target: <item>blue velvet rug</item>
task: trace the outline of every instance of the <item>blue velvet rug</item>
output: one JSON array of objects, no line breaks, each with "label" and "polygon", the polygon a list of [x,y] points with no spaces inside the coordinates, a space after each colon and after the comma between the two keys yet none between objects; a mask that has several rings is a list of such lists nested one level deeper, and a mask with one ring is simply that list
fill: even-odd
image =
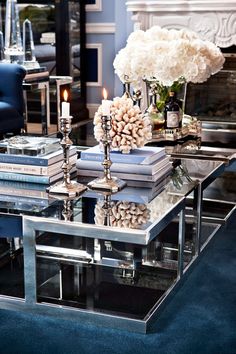
[{"label": "blue velvet rug", "polygon": [[129,333],[122,331],[92,326],[53,318],[24,314],[17,312],[0,310],[0,354],[81,354],[86,353],[101,354],[125,353],[168,354],[236,354],[236,214],[234,213],[227,225],[218,232],[203,255],[199,263],[193,270],[184,284],[165,308],[149,334],[145,335]]}]

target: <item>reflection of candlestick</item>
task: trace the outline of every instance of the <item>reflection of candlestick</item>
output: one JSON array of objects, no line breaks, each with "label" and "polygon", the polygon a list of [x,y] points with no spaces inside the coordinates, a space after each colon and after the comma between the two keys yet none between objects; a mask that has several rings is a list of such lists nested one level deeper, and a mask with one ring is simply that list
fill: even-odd
[{"label": "reflection of candlestick", "polygon": [[112,102],[111,100],[107,100],[107,92],[105,88],[103,90],[103,95],[104,99],[102,101],[102,112],[103,116],[109,116],[110,114],[110,109]]},{"label": "reflection of candlestick", "polygon": [[71,103],[67,102],[68,98],[68,94],[67,90],[64,90],[63,97],[64,97],[64,101],[62,103],[62,111],[61,116],[64,117],[69,117],[70,115],[70,104]]},{"label": "reflection of candlestick", "polygon": [[73,211],[73,200],[69,198],[65,198],[64,201],[64,207],[62,211],[62,215],[65,221],[72,221]]}]

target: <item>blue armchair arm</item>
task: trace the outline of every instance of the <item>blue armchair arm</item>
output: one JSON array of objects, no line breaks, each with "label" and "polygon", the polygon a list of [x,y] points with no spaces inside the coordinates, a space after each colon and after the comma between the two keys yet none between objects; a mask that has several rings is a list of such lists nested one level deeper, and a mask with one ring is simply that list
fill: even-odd
[{"label": "blue armchair arm", "polygon": [[13,132],[19,130],[24,127],[24,121],[23,117],[24,109],[24,105],[23,90],[22,83],[26,73],[25,69],[21,66],[17,64],[4,63],[0,63],[0,133]]}]

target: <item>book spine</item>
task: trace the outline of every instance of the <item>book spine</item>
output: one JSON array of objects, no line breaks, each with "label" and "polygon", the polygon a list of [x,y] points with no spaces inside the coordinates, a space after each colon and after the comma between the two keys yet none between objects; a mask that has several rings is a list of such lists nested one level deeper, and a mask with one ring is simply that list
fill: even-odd
[{"label": "book spine", "polygon": [[[152,175],[136,174],[130,173],[113,172],[113,176],[126,180],[130,180],[149,181],[153,181],[153,177]],[[93,170],[86,170],[81,169],[79,170],[78,171],[78,176],[88,176],[99,177],[103,177],[104,173],[103,171]]]},{"label": "book spine", "polygon": [[24,174],[39,175],[49,175],[51,172],[52,174],[55,169],[55,172],[57,167],[54,169],[53,169],[46,167],[29,165],[13,164],[4,163],[0,163],[0,171],[9,172],[20,173]]},{"label": "book spine", "polygon": [[[143,148],[134,149],[128,154],[124,154],[118,151],[111,151],[110,156],[112,163],[139,164],[149,165],[156,161],[165,156],[165,148],[152,147],[154,148],[143,147]],[[80,152],[80,156],[81,160],[86,160],[102,162],[104,158],[104,153],[100,149],[100,148],[97,144],[96,146]]]},{"label": "book spine", "polygon": [[[55,175],[59,170],[62,165],[63,161],[59,161],[49,166],[44,166],[28,165],[16,164],[4,163],[0,163],[0,171],[5,172],[9,172],[26,174],[35,175],[46,175],[44,176],[51,175]],[[70,159],[70,163],[73,164],[76,162],[77,156],[75,155]]]},{"label": "book spine", "polygon": [[[110,157],[112,162],[115,163],[137,164],[139,164],[143,161],[143,157],[140,157],[129,154],[112,154],[111,152]],[[86,153],[86,151],[82,151],[80,155],[81,160],[86,160],[99,162],[103,162],[104,156],[101,152],[101,154],[93,153]]]},{"label": "book spine", "polygon": [[12,173],[4,172],[0,171],[0,179],[4,180],[13,181],[17,181],[34,183],[45,184],[50,184],[51,182],[51,180],[50,176],[37,176],[28,174]]},{"label": "book spine", "polygon": [[[162,158],[154,165],[129,164],[125,163],[126,164],[113,163],[111,166],[111,172],[132,173],[151,175],[152,175],[162,168],[169,164],[169,159],[167,156],[166,158]],[[103,171],[103,166],[100,162],[94,161],[84,160],[78,159],[76,163],[76,167],[79,169],[82,169]]]},{"label": "book spine", "polygon": [[[0,153],[0,163],[21,164],[26,165],[47,166],[48,166],[56,162],[64,160],[63,159],[63,155],[62,151],[60,151],[52,157],[47,158],[46,156],[44,157],[37,156],[37,157],[33,156],[21,155],[8,154],[4,153]],[[69,152],[70,156],[70,157],[76,155],[76,148],[71,148]]]},{"label": "book spine", "polygon": [[17,155],[5,154],[0,154],[0,163],[22,164],[26,165],[30,165],[47,166],[50,160],[45,159],[38,157],[37,158],[28,156]]},{"label": "book spine", "polygon": [[47,198],[48,195],[46,191],[33,189],[26,189],[7,187],[9,188],[1,188],[0,186],[0,194],[2,195],[6,194],[5,195],[13,196],[17,197],[17,196],[41,198]]},{"label": "book spine", "polygon": [[32,183],[20,181],[2,180],[0,180],[0,189],[5,189],[5,190],[9,188],[15,188],[21,190],[25,190],[25,189],[29,190],[45,191],[45,187],[46,188],[43,184]]},{"label": "book spine", "polygon": [[45,207],[49,206],[50,202],[51,201],[47,198],[40,198],[30,197],[16,196],[0,195],[0,201],[3,202],[9,202],[22,203],[26,203],[34,205],[39,205]]}]

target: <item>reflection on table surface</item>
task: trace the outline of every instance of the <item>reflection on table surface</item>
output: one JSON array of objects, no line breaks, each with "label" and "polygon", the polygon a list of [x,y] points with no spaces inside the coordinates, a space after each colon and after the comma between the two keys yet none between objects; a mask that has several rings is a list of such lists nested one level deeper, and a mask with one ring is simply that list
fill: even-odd
[{"label": "reflection on table surface", "polygon": [[[6,181],[1,185],[0,194],[0,213],[31,215],[56,218],[61,219],[66,218],[66,213],[70,212],[70,220],[82,220],[89,219],[85,222],[94,223],[102,223],[102,218],[104,219],[109,217],[111,226],[136,227],[142,228],[146,226],[156,218],[164,214],[182,198],[190,193],[198,182],[205,179],[214,171],[222,166],[221,161],[211,161],[182,159],[176,166],[170,176],[154,184],[151,188],[141,187],[125,187],[122,191],[109,195],[96,192],[88,189],[83,195],[75,200],[55,198],[46,192],[47,185],[32,184],[20,182]],[[88,215],[94,215],[94,217],[85,217]]]}]

